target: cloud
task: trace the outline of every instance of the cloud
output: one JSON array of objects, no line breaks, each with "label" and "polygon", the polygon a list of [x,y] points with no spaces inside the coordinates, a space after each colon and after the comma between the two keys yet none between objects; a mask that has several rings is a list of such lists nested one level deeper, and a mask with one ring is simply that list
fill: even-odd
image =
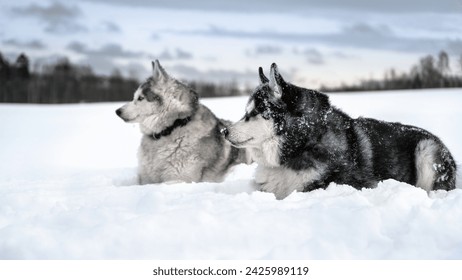
[{"label": "cloud", "polygon": [[26,49],[41,50],[46,48],[46,46],[42,42],[38,40],[22,41],[18,41],[15,39],[9,39],[4,41],[3,40],[3,44],[9,46]]},{"label": "cloud", "polygon": [[126,58],[139,58],[148,55],[143,52],[136,52],[125,50],[120,45],[112,43],[107,44],[98,49],[89,49],[85,44],[78,42],[71,42],[67,47],[67,49],[71,50],[77,53],[89,56],[95,57]]},{"label": "cloud", "polygon": [[182,50],[177,48],[176,51],[176,58],[179,59],[191,59],[193,57],[192,53]]},{"label": "cloud", "polygon": [[178,35],[220,37],[227,37],[243,39],[256,39],[269,40],[277,42],[291,43],[321,43],[329,46],[342,47],[350,47],[354,48],[408,52],[433,52],[445,47],[449,41],[444,39],[424,38],[400,37],[395,34],[391,28],[385,25],[374,25],[361,22],[345,26],[337,32],[321,34],[317,33],[296,33],[273,31],[269,30],[251,31],[236,30],[219,27],[213,25],[206,29],[186,30],[164,30],[164,32]]},{"label": "cloud", "polygon": [[[216,69],[200,70],[193,66],[184,64],[176,64],[165,69],[175,77],[189,81],[195,80],[196,81],[209,81],[219,83],[225,83],[234,81],[238,81],[242,84],[253,85],[257,85],[260,81],[258,77],[258,71],[256,66],[253,70],[246,69],[242,71],[220,69]],[[289,81],[293,79],[295,71],[287,72],[282,68],[281,73],[286,80]],[[269,70],[269,64],[268,67]]]},{"label": "cloud", "polygon": [[323,36],[319,36],[314,39],[333,45],[363,49],[367,49],[393,51],[412,53],[430,53],[438,51],[445,48],[452,40],[443,38],[419,37],[404,37],[396,35],[391,28],[385,25],[372,25],[364,23],[357,23],[352,25],[344,27],[341,33]]},{"label": "cloud", "polygon": [[183,0],[158,1],[142,0],[133,0],[129,1],[121,0],[86,0],[86,1],[107,3],[113,5],[138,6],[147,7],[164,8],[178,10],[220,11],[226,11],[246,13],[297,13],[305,15],[317,10],[323,10],[364,11],[382,13],[422,13],[426,12],[437,13],[456,13],[462,11],[462,4],[457,0],[408,0],[404,1],[400,0],[377,0],[373,1],[367,0],[307,0],[303,1],[299,0],[289,0],[285,1],[277,0],[255,1],[242,0],[228,1],[202,0],[191,1]]},{"label": "cloud", "polygon": [[303,55],[305,56],[308,63],[316,65],[321,65],[325,63],[323,55],[317,49],[313,49],[307,49],[302,52]]},{"label": "cloud", "polygon": [[376,35],[384,36],[388,36],[392,35],[392,31],[389,27],[385,25],[381,25],[375,26],[360,22],[361,23],[356,23],[352,25],[346,26],[343,30],[345,34],[353,35],[366,36],[378,36]]},{"label": "cloud", "polygon": [[168,50],[164,50],[163,52],[158,55],[156,56],[158,57],[152,57],[152,59],[157,59],[162,61],[163,60],[171,60],[173,59],[173,55]]},{"label": "cloud", "polygon": [[82,53],[86,52],[86,45],[83,44],[79,42],[73,42],[69,44],[68,43],[67,49],[71,50],[78,53]]},{"label": "cloud", "polygon": [[96,73],[106,75],[111,75],[115,70],[119,70],[124,76],[133,78],[138,79],[144,78],[148,72],[146,68],[142,65],[138,63],[134,62],[127,64],[118,63],[112,59],[107,57],[99,56],[89,56],[78,61],[77,63],[81,65],[86,65],[91,67]]},{"label": "cloud", "polygon": [[252,72],[248,70],[240,72],[241,71],[227,70],[219,70],[213,69],[202,71],[192,66],[187,65],[183,64],[177,64],[167,68],[167,72],[172,72],[173,75],[181,79],[185,79],[189,81],[193,80],[200,81],[226,82],[228,82],[235,80],[240,81],[250,81],[256,84],[258,76],[256,70]]},{"label": "cloud", "polygon": [[314,48],[311,48],[305,49],[301,51],[297,48],[294,48],[292,52],[296,55],[299,56],[304,57],[307,63],[315,65],[321,65],[325,64],[325,59],[324,54],[323,54],[318,50]]},{"label": "cloud", "polygon": [[453,54],[460,55],[462,55],[462,40],[460,39],[456,39],[458,40],[452,40],[448,42],[447,47],[449,52]]},{"label": "cloud", "polygon": [[150,38],[155,41],[156,41],[160,40],[161,36],[159,34],[155,33],[153,34],[152,34]]},{"label": "cloud", "polygon": [[112,57],[125,58],[137,58],[142,57],[146,54],[142,52],[136,52],[125,50],[119,45],[117,44],[106,44],[98,50],[95,50],[87,52],[88,53],[96,55]]},{"label": "cloud", "polygon": [[103,27],[107,32],[114,33],[121,33],[121,29],[118,25],[113,22],[107,21],[105,21],[101,23]]},{"label": "cloud", "polygon": [[173,52],[167,49],[162,52],[156,56],[151,56],[151,59],[167,60],[187,60],[193,58],[193,57],[192,53],[188,52],[178,48],[176,48]]},{"label": "cloud", "polygon": [[126,75],[136,76],[144,71],[133,62],[127,66],[116,62],[117,59],[140,59],[148,56],[148,54],[143,52],[130,51],[115,43],[109,43],[98,48],[89,48],[87,45],[80,42],[75,41],[67,44],[67,49],[84,56],[79,62],[79,64],[86,65],[90,65],[97,73],[106,74],[113,73],[114,69],[118,69]]},{"label": "cloud", "polygon": [[95,49],[88,48],[87,45],[80,42],[75,41],[67,44],[67,49],[74,51],[76,53],[84,55],[93,57],[120,58],[144,58],[164,60],[187,60],[193,58],[193,54],[184,50],[177,48],[173,51],[166,49],[158,55],[153,55],[145,52],[137,51],[132,51],[124,49],[121,45],[113,43],[106,44],[99,48]]},{"label": "cloud", "polygon": [[278,54],[282,53],[282,48],[277,46],[267,45],[261,45],[256,47],[255,52],[257,54]]},{"label": "cloud", "polygon": [[[162,61],[174,61],[187,60],[193,57],[192,53],[187,52],[178,48],[172,51],[167,49],[157,55],[140,51],[134,51],[125,49],[121,45],[113,43],[109,43],[97,48],[91,48],[81,42],[75,41],[67,44],[67,49],[84,56],[78,63],[85,65],[90,65],[97,73],[110,74],[114,69],[118,69],[126,75],[140,78],[148,72],[145,67],[137,62],[141,60],[151,60],[158,59]],[[117,59],[129,59],[129,64],[118,63]]]},{"label": "cloud", "polygon": [[351,55],[340,51],[336,51],[330,54],[332,55],[332,56],[339,59],[357,59],[358,57]]},{"label": "cloud", "polygon": [[250,50],[246,50],[246,55],[252,57],[262,56],[269,55],[278,55],[282,53],[284,49],[278,46],[270,45],[259,45],[254,48],[255,49]]},{"label": "cloud", "polygon": [[181,35],[204,36],[213,37],[229,37],[253,39],[266,39],[271,38],[272,35],[276,34],[279,36],[286,36],[287,33],[277,33],[269,31],[260,31],[254,32],[228,29],[220,27],[214,25],[210,25],[207,29],[183,30],[164,30],[161,32]]},{"label": "cloud", "polygon": [[85,27],[77,23],[76,21],[82,14],[81,10],[76,6],[67,6],[58,2],[54,2],[48,6],[40,6],[36,4],[31,4],[25,7],[16,7],[12,8],[12,13],[18,16],[33,17],[45,23],[45,31],[49,33],[64,34],[72,32],[77,32],[88,31]]}]

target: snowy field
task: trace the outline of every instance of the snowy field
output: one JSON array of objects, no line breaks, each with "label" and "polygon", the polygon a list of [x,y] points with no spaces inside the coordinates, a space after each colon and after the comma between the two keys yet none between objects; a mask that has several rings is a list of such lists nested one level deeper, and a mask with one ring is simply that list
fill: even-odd
[{"label": "snowy field", "polygon": [[[121,103],[43,106],[0,104],[0,259],[462,259],[462,189],[447,192],[441,191],[428,195],[423,190],[391,180],[380,183],[378,188],[358,191],[348,186],[331,185],[327,190],[319,190],[308,193],[294,193],[282,201],[275,200],[272,194],[255,191],[251,183],[255,166],[237,166],[223,183],[164,184],[136,186],[136,155],[140,134],[137,126],[123,123],[114,113]],[[420,126],[439,136],[452,152],[457,161],[462,161],[462,89],[331,95],[331,102],[353,116],[366,116]],[[243,115],[247,97],[203,100],[219,117],[237,120]]]}]

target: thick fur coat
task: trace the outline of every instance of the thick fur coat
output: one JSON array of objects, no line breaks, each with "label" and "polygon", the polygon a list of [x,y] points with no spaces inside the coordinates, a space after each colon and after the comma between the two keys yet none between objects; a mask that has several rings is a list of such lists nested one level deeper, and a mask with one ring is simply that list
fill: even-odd
[{"label": "thick fur coat", "polygon": [[228,127],[225,132],[227,139],[237,147],[250,149],[253,158],[259,165],[256,172],[255,179],[261,190],[275,193],[277,198],[284,198],[293,191],[309,191],[320,188],[325,188],[332,182],[339,184],[347,184],[359,189],[366,187],[375,187],[380,180],[393,179],[411,184],[428,191],[440,189],[450,190],[455,188],[456,164],[448,149],[439,138],[429,132],[417,127],[365,118],[352,118],[337,108],[331,105],[328,96],[320,92],[295,86],[285,81],[278,71],[276,64],[272,64],[269,80],[260,68],[261,85],[254,91],[249,100],[244,118],[238,122]]},{"label": "thick fur coat", "polygon": [[141,131],[143,135],[138,153],[139,164],[138,168],[139,180],[141,184],[168,182],[195,182],[206,181],[217,182],[222,181],[228,170],[236,164],[248,162],[245,149],[238,149],[225,140],[220,131],[228,122],[217,118],[207,107],[199,103],[197,92],[167,74],[157,60],[153,64],[153,75],[144,82],[135,92],[133,100],[120,108],[116,111],[117,115],[125,121],[139,123]]}]

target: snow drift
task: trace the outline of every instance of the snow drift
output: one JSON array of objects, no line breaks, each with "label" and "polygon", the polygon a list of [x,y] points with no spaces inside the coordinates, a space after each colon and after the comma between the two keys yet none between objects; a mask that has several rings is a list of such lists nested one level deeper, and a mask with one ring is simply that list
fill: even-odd
[{"label": "snow drift", "polygon": [[[140,137],[137,125],[124,124],[113,112],[120,104],[69,105],[0,105],[0,157],[0,259],[462,259],[462,189],[433,192],[429,195],[421,189],[391,180],[384,181],[375,189],[357,190],[349,186],[331,184],[328,189],[304,193],[294,193],[280,202],[271,194],[256,191],[251,183],[255,165],[235,167],[223,183],[212,183],[136,185],[136,152]],[[439,136],[452,152],[456,160],[462,158],[461,137],[462,89],[331,95],[332,103],[354,117],[365,116],[420,126]],[[243,114],[246,101],[244,97],[202,100],[220,117],[237,121]]]}]

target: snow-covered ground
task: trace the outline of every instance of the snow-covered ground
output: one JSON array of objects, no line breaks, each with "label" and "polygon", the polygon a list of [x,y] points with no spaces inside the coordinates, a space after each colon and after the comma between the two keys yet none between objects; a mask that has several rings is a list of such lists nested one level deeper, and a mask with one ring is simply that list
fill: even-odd
[{"label": "snow-covered ground", "polygon": [[[122,104],[109,104],[40,106],[36,105],[0,105],[0,259],[296,259],[462,259],[462,189],[447,192],[441,191],[427,195],[423,190],[391,180],[381,183],[377,189],[356,190],[351,187],[332,185],[326,190],[319,190],[308,193],[295,193],[280,202],[271,194],[254,191],[251,182],[255,166],[237,166],[223,183],[164,184],[136,186],[136,152],[140,136],[137,126],[123,123],[113,112]],[[462,160],[462,89],[331,95],[331,102],[355,117],[360,115],[421,126],[439,136],[447,145],[457,160]],[[227,98],[203,100],[219,117],[237,120],[243,115],[246,98]]]}]

